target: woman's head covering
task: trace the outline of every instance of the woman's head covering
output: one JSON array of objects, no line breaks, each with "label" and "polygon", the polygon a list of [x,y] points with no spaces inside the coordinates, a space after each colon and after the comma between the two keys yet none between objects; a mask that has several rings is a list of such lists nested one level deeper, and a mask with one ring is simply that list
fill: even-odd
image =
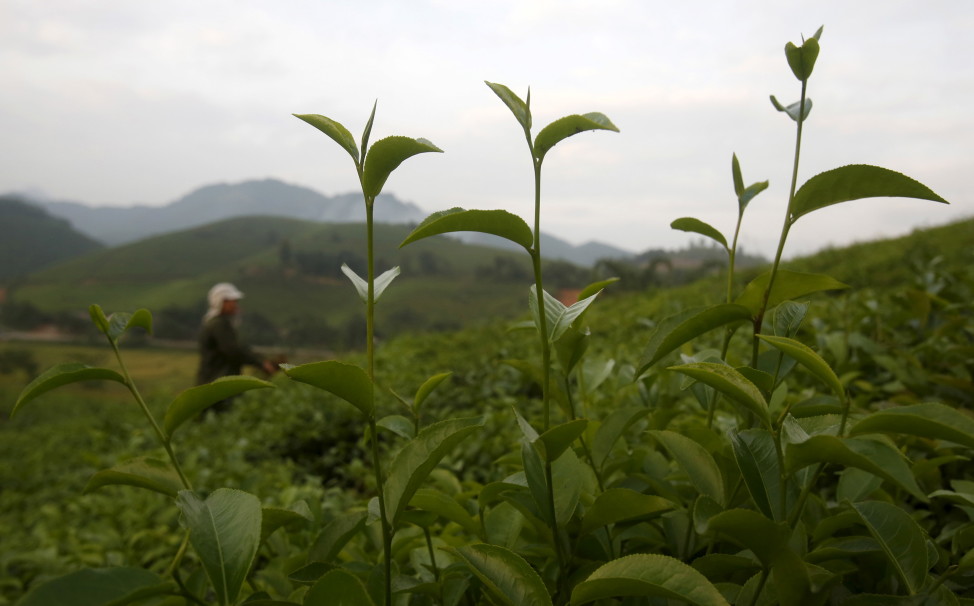
[{"label": "woman's head covering", "polygon": [[224,300],[238,300],[244,297],[242,292],[236,288],[233,284],[224,282],[216,284],[209,290],[207,298],[208,302],[208,310],[203,318],[204,323],[217,316],[221,313]]}]

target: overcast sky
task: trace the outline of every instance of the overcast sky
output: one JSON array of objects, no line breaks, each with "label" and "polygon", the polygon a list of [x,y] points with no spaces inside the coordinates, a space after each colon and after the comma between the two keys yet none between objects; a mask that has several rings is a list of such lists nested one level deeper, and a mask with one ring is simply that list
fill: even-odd
[{"label": "overcast sky", "polygon": [[771,107],[769,93],[786,103],[798,100],[801,86],[787,67],[782,47],[825,26],[821,53],[807,92],[815,105],[805,129],[800,180],[842,164],[869,163],[900,171],[924,183],[952,203],[951,207],[918,200],[880,199],[835,206],[802,219],[792,231],[786,256],[972,216],[970,185],[974,165],[974,67],[974,3],[967,0],[819,0],[815,2],[594,0],[401,0],[397,1],[197,0],[134,3],[130,0],[0,0],[0,192],[36,188],[51,197],[99,205],[166,204],[205,184],[274,177],[331,195],[358,190],[352,162],[343,149],[290,114],[319,113],[344,123],[358,138],[375,100],[379,100],[372,140],[393,134],[428,138],[447,153],[412,157],[391,176],[384,189],[431,212],[455,206],[508,209],[529,220],[533,206],[532,176],[527,147],[512,114],[482,81],[505,83],[523,97],[530,86],[535,129],[566,114],[601,111],[622,131],[586,133],[560,143],[546,158],[543,177],[543,229],[577,244],[594,238],[635,251],[685,245],[691,237],[668,227],[676,217],[695,215],[731,235],[737,212],[730,170],[732,152],[740,158],[746,183],[769,179],[770,189],[751,202],[741,238],[746,250],[772,255],[783,218],[794,146],[794,122]]}]

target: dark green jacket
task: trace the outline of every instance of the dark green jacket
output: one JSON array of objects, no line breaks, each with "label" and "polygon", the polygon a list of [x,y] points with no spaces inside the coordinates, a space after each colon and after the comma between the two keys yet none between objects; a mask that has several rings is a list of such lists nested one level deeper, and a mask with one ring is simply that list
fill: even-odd
[{"label": "dark green jacket", "polygon": [[204,325],[199,338],[200,363],[197,375],[197,384],[207,383],[223,376],[240,374],[243,365],[248,364],[260,367],[263,363],[263,358],[239,340],[236,329],[233,325],[229,316],[219,315],[207,321]]}]

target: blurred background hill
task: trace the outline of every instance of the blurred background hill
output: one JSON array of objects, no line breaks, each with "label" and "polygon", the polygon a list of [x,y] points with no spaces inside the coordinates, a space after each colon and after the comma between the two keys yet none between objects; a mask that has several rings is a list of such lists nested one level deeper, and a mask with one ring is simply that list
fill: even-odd
[{"label": "blurred background hill", "polygon": [[[325,196],[313,190],[269,179],[202,187],[164,207],[98,208],[75,202],[44,200],[42,195],[0,197],[3,236],[0,255],[0,330],[77,338],[88,331],[87,307],[95,302],[109,312],[149,308],[156,318],[156,337],[190,343],[196,336],[208,288],[217,281],[232,281],[246,293],[244,331],[252,342],[282,346],[311,346],[341,349],[361,346],[361,304],[341,269],[343,263],[365,276],[364,207],[358,195]],[[399,244],[426,213],[416,205],[384,193],[377,201],[376,254],[377,272],[399,265],[403,273],[377,306],[378,323],[386,338],[403,332],[451,330],[502,317],[514,318],[524,313],[527,286],[532,280],[528,257],[501,239],[474,233],[430,238],[399,250]],[[698,243],[678,252],[653,249],[638,255],[604,243],[592,242],[577,246],[543,233],[545,288],[569,301],[587,283],[609,277],[621,277],[616,291],[666,287],[718,272],[727,263],[722,248]],[[767,260],[745,255],[743,266],[759,266]]]}]

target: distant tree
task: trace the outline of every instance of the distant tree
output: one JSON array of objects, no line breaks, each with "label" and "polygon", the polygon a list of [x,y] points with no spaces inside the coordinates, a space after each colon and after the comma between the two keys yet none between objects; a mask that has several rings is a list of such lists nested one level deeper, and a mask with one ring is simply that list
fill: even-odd
[{"label": "distant tree", "polygon": [[280,264],[283,268],[287,268],[291,267],[293,260],[293,254],[289,238],[285,238],[279,243],[278,251]]}]

